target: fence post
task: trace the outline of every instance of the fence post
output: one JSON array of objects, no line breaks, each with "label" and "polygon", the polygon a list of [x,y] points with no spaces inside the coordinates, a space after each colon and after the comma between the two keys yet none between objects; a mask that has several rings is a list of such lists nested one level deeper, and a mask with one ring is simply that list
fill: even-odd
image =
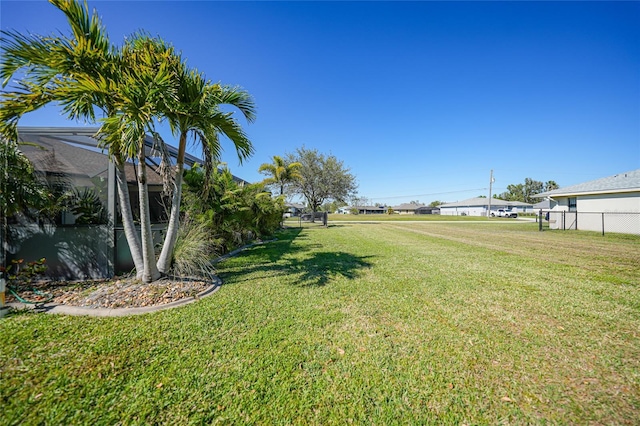
[{"label": "fence post", "polygon": [[541,210],[540,208],[539,213],[537,220],[538,218],[539,227],[539,231],[541,231],[543,230],[542,225],[542,219],[543,221],[542,214],[542,208]]},{"label": "fence post", "polygon": [[562,219],[563,225],[563,231],[566,230],[566,211],[563,210],[562,218],[563,220]]},{"label": "fence post", "polygon": [[605,214],[603,211],[602,216],[602,234],[604,237],[605,233]]}]

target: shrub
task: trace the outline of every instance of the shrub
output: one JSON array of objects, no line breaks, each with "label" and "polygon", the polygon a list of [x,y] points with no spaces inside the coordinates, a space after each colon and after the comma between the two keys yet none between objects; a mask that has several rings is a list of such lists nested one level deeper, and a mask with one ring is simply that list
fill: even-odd
[{"label": "shrub", "polygon": [[270,193],[266,192],[263,184],[239,184],[234,180],[233,176],[227,168],[220,168],[211,175],[209,182],[205,182],[205,177],[203,171],[200,167],[196,166],[185,173],[185,186],[183,210],[186,216],[191,218],[207,228],[216,241],[217,247],[225,250],[231,250],[243,244],[256,238],[262,238],[272,234],[280,227],[285,209],[283,197],[273,198]]},{"label": "shrub", "polygon": [[213,256],[215,256],[216,251],[220,252],[220,241],[216,241],[205,223],[195,221],[187,218],[180,226],[173,254],[172,274],[181,277],[210,277],[216,272],[211,262]]}]

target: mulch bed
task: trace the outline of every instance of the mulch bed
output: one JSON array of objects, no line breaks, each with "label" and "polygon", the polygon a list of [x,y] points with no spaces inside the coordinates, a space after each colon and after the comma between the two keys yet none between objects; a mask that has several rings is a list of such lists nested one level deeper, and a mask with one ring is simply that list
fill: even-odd
[{"label": "mulch bed", "polygon": [[[210,281],[199,279],[188,279],[172,277],[164,277],[152,283],[146,284],[134,278],[126,277],[120,277],[107,280],[77,281],[47,281],[25,284],[20,287],[17,292],[22,299],[33,302],[47,302],[74,306],[96,308],[120,308],[153,306],[160,305],[195,296],[214,284]],[[8,303],[19,302],[11,292],[6,291],[6,299]]]}]

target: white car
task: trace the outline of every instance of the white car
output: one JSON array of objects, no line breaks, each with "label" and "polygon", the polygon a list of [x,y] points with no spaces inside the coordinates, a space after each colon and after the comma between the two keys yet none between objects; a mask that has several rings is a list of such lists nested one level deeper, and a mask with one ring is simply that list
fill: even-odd
[{"label": "white car", "polygon": [[496,213],[492,212],[490,217],[501,217],[516,218],[518,217],[517,213],[512,211],[513,210],[498,209]]}]

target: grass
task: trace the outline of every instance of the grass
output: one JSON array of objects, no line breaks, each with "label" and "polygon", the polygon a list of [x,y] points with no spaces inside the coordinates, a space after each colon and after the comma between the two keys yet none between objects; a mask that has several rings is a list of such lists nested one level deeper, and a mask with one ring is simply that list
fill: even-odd
[{"label": "grass", "polygon": [[640,237],[568,231],[537,232],[537,224],[390,222],[374,224],[335,224],[327,228],[290,229],[280,234],[278,241],[253,248],[217,266],[225,284],[215,295],[178,309],[125,318],[85,318],[19,313],[0,320],[1,424],[147,424],[151,423],[366,424],[635,424],[640,414]]},{"label": "grass", "polygon": [[461,216],[414,214],[395,214],[391,215],[387,214],[361,214],[357,215],[347,214],[329,214],[328,219],[329,222],[350,222],[373,221],[377,222],[400,221],[472,221],[505,220],[500,218],[495,218],[489,219],[485,217],[475,216]]}]

